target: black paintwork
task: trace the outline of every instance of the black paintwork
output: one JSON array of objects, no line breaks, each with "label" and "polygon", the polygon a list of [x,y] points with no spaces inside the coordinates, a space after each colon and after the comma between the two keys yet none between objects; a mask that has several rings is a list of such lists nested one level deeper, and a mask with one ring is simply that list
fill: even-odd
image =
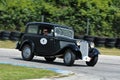
[{"label": "black paintwork", "polygon": [[[21,51],[23,46],[27,44],[28,45],[30,45],[33,53],[38,56],[55,56],[62,55],[59,57],[63,57],[65,50],[70,49],[75,53],[76,57],[76,59],[81,59],[82,57],[81,58],[81,53],[78,46],[76,45],[76,41],[75,39],[71,39],[64,37],[55,37],[54,33],[53,32],[52,36],[47,36],[42,34],[42,33],[41,34],[39,30],[43,31],[42,30],[44,29],[42,28],[48,28],[49,30],[53,29],[54,31],[55,26],[64,28],[72,30],[72,28],[68,27],[55,24],[42,22],[31,22],[27,24],[26,27],[24,35],[23,33],[22,36],[19,42],[18,43],[16,48],[20,50]],[[28,33],[28,29],[30,25],[37,25],[38,27],[37,33]],[[43,38],[47,39],[47,44],[44,45],[40,43],[40,40]],[[61,47],[61,42],[65,43],[63,47]]]},{"label": "black paintwork", "polygon": [[[74,49],[76,45],[75,46],[75,41],[74,39],[70,39],[63,37],[55,37],[54,33],[52,36],[47,36],[40,34],[39,35],[39,30],[38,30],[37,34],[28,33],[28,31],[27,31],[29,27],[29,25],[37,25],[38,27],[38,29],[41,29],[45,27],[50,29],[54,29],[55,26],[64,28],[69,29],[73,30],[71,29],[73,28],[62,26],[55,24],[40,22],[31,22],[27,24],[26,27],[25,33],[23,35],[20,40],[18,46],[17,44],[17,49],[21,50],[22,48],[25,44],[29,44],[31,46],[32,50],[33,53],[34,51],[35,55],[42,56],[52,56],[64,54],[64,52],[66,48],[70,48],[74,50]],[[72,43],[74,43],[74,45],[69,45],[67,44],[64,48],[60,48],[60,41]],[[41,38],[43,38],[47,39],[47,44],[43,45],[40,43]]]}]

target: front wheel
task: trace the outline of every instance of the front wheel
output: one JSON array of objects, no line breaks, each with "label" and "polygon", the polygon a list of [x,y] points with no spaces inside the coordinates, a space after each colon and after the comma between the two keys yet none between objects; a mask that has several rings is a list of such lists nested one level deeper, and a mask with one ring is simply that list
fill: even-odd
[{"label": "front wheel", "polygon": [[95,66],[96,62],[97,64],[98,59],[98,55],[96,56],[95,56],[88,62],[85,63],[89,66]]},{"label": "front wheel", "polygon": [[68,50],[65,52],[64,59],[64,64],[68,66],[74,65],[73,64],[75,60],[75,54],[72,52],[74,51]]},{"label": "front wheel", "polygon": [[24,45],[22,49],[22,56],[23,60],[29,61],[33,59],[34,55],[32,52],[31,47],[28,45]]}]

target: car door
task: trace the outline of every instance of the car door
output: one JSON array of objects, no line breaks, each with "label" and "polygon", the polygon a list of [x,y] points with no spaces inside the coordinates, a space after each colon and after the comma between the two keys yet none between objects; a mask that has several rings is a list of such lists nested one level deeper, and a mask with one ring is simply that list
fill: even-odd
[{"label": "car door", "polygon": [[41,55],[52,55],[53,54],[55,50],[53,49],[55,48],[54,43],[54,38],[49,36],[40,36],[39,39],[40,45],[39,46],[39,50]]},{"label": "car door", "polygon": [[[37,45],[36,43],[37,47],[36,49],[39,56],[40,55],[47,56],[50,55],[54,55],[56,51],[56,47],[55,42],[56,44],[54,36],[51,31],[53,30],[53,27],[48,25],[40,25],[39,28],[40,28],[39,33],[36,40],[37,40]],[[42,33],[44,28],[49,30],[49,35],[45,35]],[[51,33],[50,34],[50,32],[51,32]]]}]

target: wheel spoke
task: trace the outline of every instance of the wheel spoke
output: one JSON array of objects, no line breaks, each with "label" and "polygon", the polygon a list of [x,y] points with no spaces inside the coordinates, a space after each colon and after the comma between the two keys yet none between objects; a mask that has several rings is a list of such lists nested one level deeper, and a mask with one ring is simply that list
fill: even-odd
[{"label": "wheel spoke", "polygon": [[66,62],[69,63],[71,59],[71,53],[68,52],[64,55],[66,56],[65,59]]},{"label": "wheel spoke", "polygon": [[31,51],[27,46],[23,51],[23,55],[26,59],[27,58],[30,56],[31,52]]},{"label": "wheel spoke", "polygon": [[33,59],[34,55],[31,51],[31,49],[29,45],[25,45],[22,49],[22,58],[25,60],[29,61]]},{"label": "wheel spoke", "polygon": [[67,50],[65,53],[64,57],[64,61],[65,65],[69,66],[73,65],[74,61],[75,61],[75,57],[74,53],[70,50]]}]

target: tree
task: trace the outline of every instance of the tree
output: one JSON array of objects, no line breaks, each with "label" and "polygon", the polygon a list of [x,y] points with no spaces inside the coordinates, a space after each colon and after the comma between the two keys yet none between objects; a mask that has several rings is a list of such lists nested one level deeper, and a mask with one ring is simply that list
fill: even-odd
[{"label": "tree", "polygon": [[15,30],[13,29],[20,30],[21,30],[27,22],[39,21],[40,23],[42,15],[44,15],[44,21],[46,22],[57,23],[62,25],[66,25],[71,27],[75,30],[75,34],[80,35],[84,35],[86,34],[87,24],[87,19],[89,19],[90,27],[90,31],[89,35],[100,36],[111,37],[115,37],[119,36],[120,32],[119,26],[120,16],[119,11],[120,13],[120,1],[118,0],[78,0],[0,0],[0,28],[2,29]]}]

